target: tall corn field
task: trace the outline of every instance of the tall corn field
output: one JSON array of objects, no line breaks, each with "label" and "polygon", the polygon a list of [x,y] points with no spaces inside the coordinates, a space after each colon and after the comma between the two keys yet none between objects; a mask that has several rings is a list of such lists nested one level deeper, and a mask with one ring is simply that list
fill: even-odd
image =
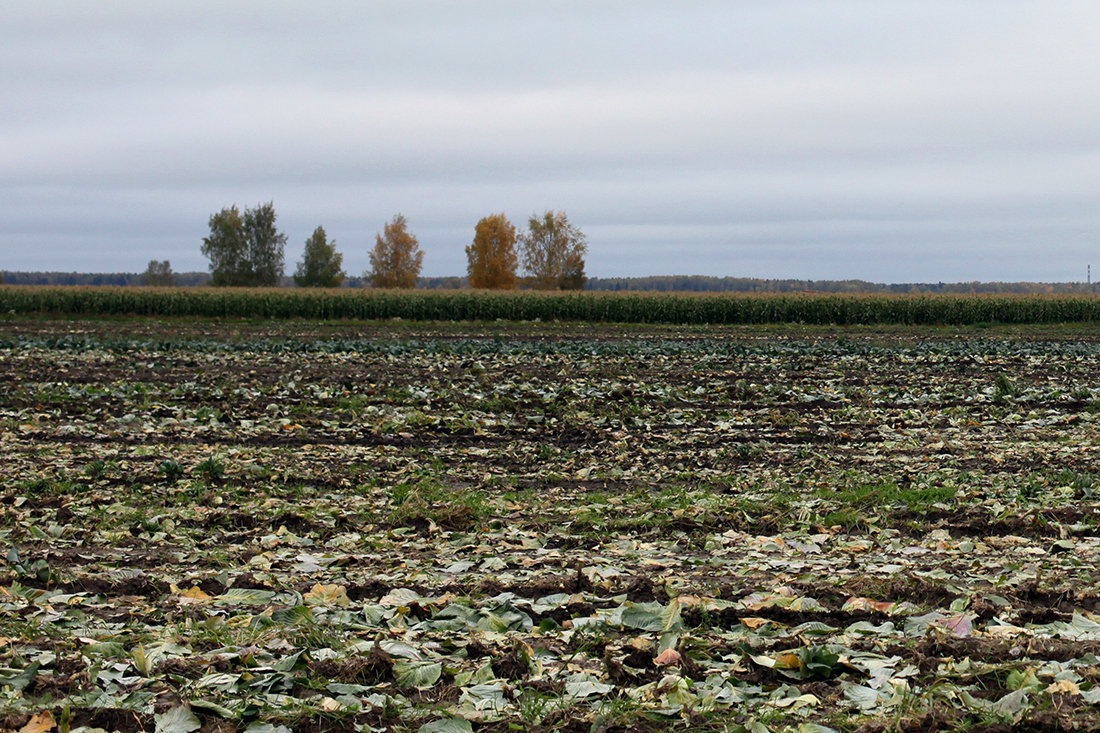
[{"label": "tall corn field", "polygon": [[535,320],[683,324],[763,324],[767,323],[963,325],[985,323],[1023,324],[1100,321],[1100,296],[1068,295],[818,294],[735,294],[511,291],[507,292],[318,289],[81,287],[17,286],[0,286],[0,314],[127,315],[172,317],[344,319],[369,320],[389,319],[465,321],[488,320],[530,321]]}]

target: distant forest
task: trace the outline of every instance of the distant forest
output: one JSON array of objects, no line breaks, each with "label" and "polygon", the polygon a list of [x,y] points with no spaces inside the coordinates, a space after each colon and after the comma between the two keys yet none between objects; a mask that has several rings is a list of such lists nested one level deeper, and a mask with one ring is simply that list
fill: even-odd
[{"label": "distant forest", "polygon": [[[611,278],[589,277],[584,289],[598,291],[750,292],[755,293],[810,291],[836,293],[988,293],[1100,293],[1098,285],[1076,282],[1060,283],[1010,282],[907,283],[885,284],[859,280],[809,280],[694,276],[662,276]],[[85,273],[0,271],[0,283],[22,285],[140,286],[144,284],[144,273]],[[425,289],[455,289],[468,287],[467,277],[422,277],[417,279],[417,287]],[[190,287],[210,285],[211,275],[206,272],[173,273],[177,286]],[[363,278],[350,276],[344,280],[344,287],[361,287],[365,285]],[[282,287],[294,287],[293,279],[289,276],[282,279]]]}]

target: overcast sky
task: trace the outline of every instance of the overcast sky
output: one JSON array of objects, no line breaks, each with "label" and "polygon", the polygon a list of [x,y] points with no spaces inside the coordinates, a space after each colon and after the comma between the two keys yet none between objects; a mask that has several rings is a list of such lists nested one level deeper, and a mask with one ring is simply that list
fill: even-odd
[{"label": "overcast sky", "polygon": [[881,281],[1085,280],[1086,265],[1100,262],[1100,2],[1047,0],[580,0],[159,1],[4,0],[0,16],[0,270],[143,271],[149,259],[169,259],[176,271],[207,270],[200,248],[212,212],[273,201],[287,242],[287,272],[292,272],[314,227],[323,225],[353,274],[362,273],[375,235],[396,212],[405,214],[425,253],[423,275],[464,275],[465,253],[478,218],[502,211],[521,229],[532,214],[559,208],[589,236],[588,275],[605,277],[674,274]]}]

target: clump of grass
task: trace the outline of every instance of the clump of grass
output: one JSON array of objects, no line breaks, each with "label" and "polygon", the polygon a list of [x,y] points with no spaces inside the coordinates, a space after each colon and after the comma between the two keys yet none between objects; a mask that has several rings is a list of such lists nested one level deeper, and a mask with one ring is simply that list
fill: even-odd
[{"label": "clump of grass", "polygon": [[1001,401],[1019,396],[1020,390],[1019,385],[1003,373],[998,373],[995,378],[993,396],[994,400]]},{"label": "clump of grass", "polygon": [[932,510],[935,505],[951,502],[957,494],[956,487],[948,485],[932,485],[900,486],[892,479],[876,479],[872,477],[853,477],[852,482],[839,488],[829,487],[818,489],[816,494],[826,500],[826,506],[817,515],[816,522],[824,526],[839,526],[847,530],[865,528],[874,522],[876,518],[888,517],[897,512],[910,512],[923,515]]},{"label": "clump of grass", "polygon": [[850,531],[860,528],[865,528],[868,523],[866,518],[861,512],[850,509],[843,509],[826,513],[819,517],[818,523],[825,527],[840,527],[846,531]]},{"label": "clump of grass", "polygon": [[55,480],[40,478],[20,482],[16,485],[21,491],[22,495],[29,498],[40,499],[53,496],[63,496],[69,494],[76,488],[72,482],[61,477]]},{"label": "clump of grass", "polygon": [[107,464],[103,459],[97,459],[85,465],[84,472],[89,478],[96,479],[101,478],[106,474]]},{"label": "clump of grass", "polygon": [[952,501],[958,490],[952,486],[900,486],[893,479],[858,481],[839,489],[820,489],[817,494],[845,507],[867,510],[891,507],[901,507],[916,512],[927,512],[934,504]]},{"label": "clump of grass", "polygon": [[390,490],[391,508],[387,517],[389,525],[412,527],[421,529],[432,524],[451,530],[467,530],[479,524],[489,513],[482,494],[472,489],[452,488],[432,478],[422,478],[415,482],[398,484]]}]

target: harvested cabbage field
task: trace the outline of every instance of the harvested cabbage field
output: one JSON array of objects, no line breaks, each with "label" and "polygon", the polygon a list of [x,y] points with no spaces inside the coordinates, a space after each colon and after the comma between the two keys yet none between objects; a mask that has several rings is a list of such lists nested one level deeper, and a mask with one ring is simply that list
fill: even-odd
[{"label": "harvested cabbage field", "polygon": [[214,731],[695,731],[1100,730],[1100,332],[1091,327],[941,328],[682,327],[593,325],[38,319],[10,316],[0,324],[0,517],[0,731]]}]

